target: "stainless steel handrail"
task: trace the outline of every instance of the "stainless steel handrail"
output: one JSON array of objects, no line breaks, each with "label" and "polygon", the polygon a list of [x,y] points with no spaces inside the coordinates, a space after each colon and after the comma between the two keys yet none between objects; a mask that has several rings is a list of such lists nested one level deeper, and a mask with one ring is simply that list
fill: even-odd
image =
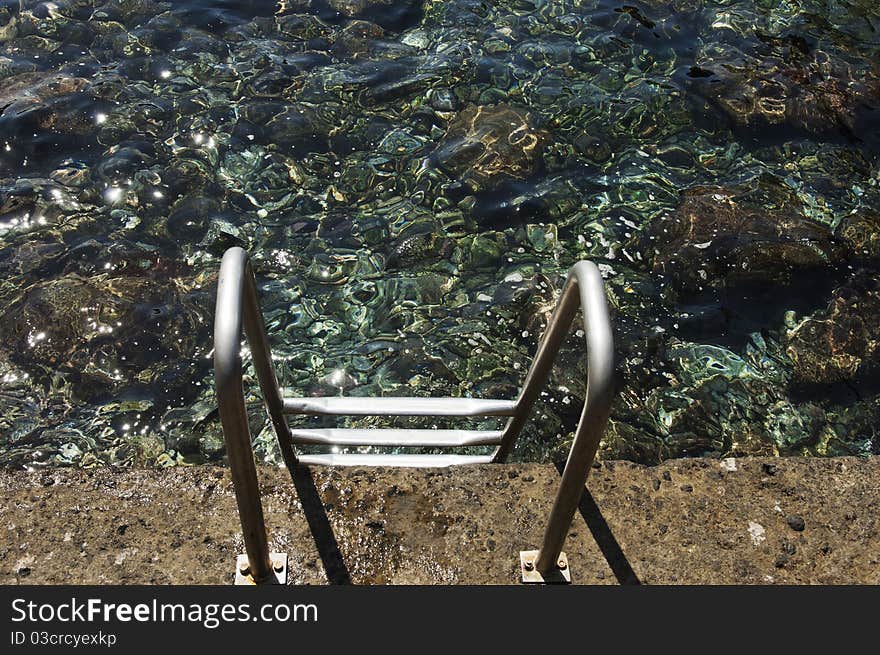
[{"label": "stainless steel handrail", "polygon": [[545,580],[566,561],[559,559],[566,536],[579,502],[609,416],[613,392],[613,337],[601,273],[596,265],[588,261],[581,261],[572,266],[556,308],[550,319],[517,401],[517,412],[508,422],[494,461],[503,461],[509,452],[552,368],[554,360],[566,336],[579,306],[582,310],[587,352],[587,385],[584,405],[540,548],[534,560],[524,558],[524,568],[533,565]]},{"label": "stainless steel handrail", "polygon": [[[299,463],[292,446],[294,438],[283,414],[287,413],[472,416],[477,415],[510,416],[491,462],[503,462],[509,454],[552,368],[555,359],[579,307],[583,309],[583,322],[587,347],[587,383],[585,403],[539,551],[523,553],[523,571],[535,569],[542,579],[552,579],[551,573],[566,565],[562,548],[608,419],[613,391],[613,338],[601,274],[593,262],[583,261],[573,265],[516,402],[494,400],[385,398],[368,410],[370,399],[311,399],[283,399],[276,376],[258,298],[254,275],[246,251],[236,247],[224,253],[219,276],[215,315],[214,350],[215,376],[221,419],[246,547],[247,571],[240,572],[253,582],[274,580],[273,565],[270,557],[243,392],[240,344],[244,327],[262,393],[286,465],[291,470]],[[410,465],[430,465],[432,457],[443,465],[490,461],[488,456],[332,456],[303,456],[302,462],[393,464],[396,457]],[[497,432],[486,432],[487,440],[496,438]]]},{"label": "stainless steel handrail", "polygon": [[229,464],[233,481],[249,566],[246,574],[257,583],[274,579],[273,565],[270,560],[267,537],[242,386],[242,371],[240,347],[243,327],[247,337],[265,404],[277,434],[283,458],[290,469],[298,462],[292,450],[289,427],[283,415],[283,402],[275,373],[258,299],[254,275],[246,252],[238,247],[227,250],[222,259],[218,284],[214,331],[214,362],[216,391]]}]

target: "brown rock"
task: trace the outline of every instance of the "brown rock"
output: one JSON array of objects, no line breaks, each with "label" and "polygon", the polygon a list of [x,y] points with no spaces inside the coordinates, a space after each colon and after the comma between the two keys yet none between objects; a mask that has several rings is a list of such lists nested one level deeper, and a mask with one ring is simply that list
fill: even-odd
[{"label": "brown rock", "polygon": [[432,156],[433,160],[451,175],[466,183],[475,191],[486,190],[509,178],[523,178],[537,171],[545,139],[543,132],[534,128],[532,116],[526,109],[503,104],[492,106],[470,106],[461,111],[449,124],[445,135]]},{"label": "brown rock", "polygon": [[880,84],[874,71],[856,71],[847,62],[823,52],[812,52],[802,40],[793,39],[772,39],[761,45],[753,55],[745,55],[738,51],[698,60],[698,66],[692,67],[689,74],[698,93],[740,128],[753,129],[787,126],[816,135],[839,131],[849,134],[857,133],[856,124],[865,106],[876,102],[880,95]]},{"label": "brown rock", "polygon": [[839,237],[851,250],[854,258],[871,262],[880,262],[880,213],[870,210],[863,209],[842,219],[837,228],[836,233]]},{"label": "brown rock", "polygon": [[829,383],[847,380],[877,368],[880,363],[880,281],[874,273],[864,269],[858,271],[844,284],[835,290],[826,309],[817,312],[801,321],[787,335],[788,342],[787,351],[793,362],[796,379],[809,383]]},{"label": "brown rock", "polygon": [[750,198],[748,190],[702,186],[685,190],[674,214],[655,223],[649,231],[649,237],[654,243],[649,250],[655,250],[654,272],[669,277],[676,287],[688,289],[731,286],[744,281],[784,282],[800,271],[823,268],[839,261],[844,253],[827,228],[808,219],[797,210],[792,198],[784,198],[774,208]]}]

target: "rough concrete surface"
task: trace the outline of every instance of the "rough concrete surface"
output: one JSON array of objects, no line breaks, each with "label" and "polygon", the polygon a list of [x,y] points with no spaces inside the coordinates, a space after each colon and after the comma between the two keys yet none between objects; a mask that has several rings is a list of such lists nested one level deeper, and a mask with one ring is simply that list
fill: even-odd
[{"label": "rough concrete surface", "polygon": [[[651,468],[624,462],[606,462],[593,469],[581,509],[575,516],[566,547],[575,584],[644,583],[880,583],[879,457],[865,459],[747,458],[732,460],[676,459]],[[538,547],[560,475],[553,465],[490,465],[436,470],[406,469],[301,469],[294,482],[286,469],[259,469],[271,549],[290,554],[290,584],[349,582],[363,584],[509,584],[518,582],[518,551]],[[231,584],[235,555],[244,551],[229,471],[215,466],[160,470],[53,469],[36,472],[0,472],[0,487],[5,498],[0,513],[6,536],[0,541],[0,583]]]}]

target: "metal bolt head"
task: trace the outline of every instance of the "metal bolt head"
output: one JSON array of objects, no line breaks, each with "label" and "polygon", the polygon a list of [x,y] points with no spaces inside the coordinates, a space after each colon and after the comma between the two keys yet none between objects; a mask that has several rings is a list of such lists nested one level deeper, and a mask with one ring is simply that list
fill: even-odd
[{"label": "metal bolt head", "polygon": [[528,560],[524,562],[524,568],[528,571],[532,571],[534,568],[534,563],[530,560]]},{"label": "metal bolt head", "polygon": [[281,573],[284,569],[284,562],[281,560],[276,560],[273,565],[273,568],[276,573]]},{"label": "metal bolt head", "polygon": [[242,576],[246,576],[250,574],[250,568],[248,563],[246,562],[242,562],[239,566],[239,572]]},{"label": "metal bolt head", "polygon": [[567,563],[565,559],[560,558],[557,563],[558,568],[563,570],[567,568]]}]

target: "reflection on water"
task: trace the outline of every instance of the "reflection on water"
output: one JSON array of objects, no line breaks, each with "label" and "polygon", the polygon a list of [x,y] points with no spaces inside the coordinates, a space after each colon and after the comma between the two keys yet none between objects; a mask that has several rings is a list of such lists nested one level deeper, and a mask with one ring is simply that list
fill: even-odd
[{"label": "reflection on water", "polygon": [[[880,198],[877,155],[880,150],[880,12],[873,1],[593,0],[304,0],[233,2],[126,0],[1,1],[0,10],[0,458],[8,466],[199,462],[223,452],[211,380],[211,317],[219,255],[238,244],[252,252],[284,384],[304,394],[514,396],[569,266],[581,257],[597,261],[606,277],[617,337],[619,390],[602,454],[650,462],[673,455],[787,453],[830,454],[878,452],[880,417]],[[573,334],[515,456],[535,460],[563,453],[583,400],[584,361],[580,336]],[[256,437],[267,458],[278,458],[268,428]],[[254,425],[263,425],[259,404],[253,404]]]}]

